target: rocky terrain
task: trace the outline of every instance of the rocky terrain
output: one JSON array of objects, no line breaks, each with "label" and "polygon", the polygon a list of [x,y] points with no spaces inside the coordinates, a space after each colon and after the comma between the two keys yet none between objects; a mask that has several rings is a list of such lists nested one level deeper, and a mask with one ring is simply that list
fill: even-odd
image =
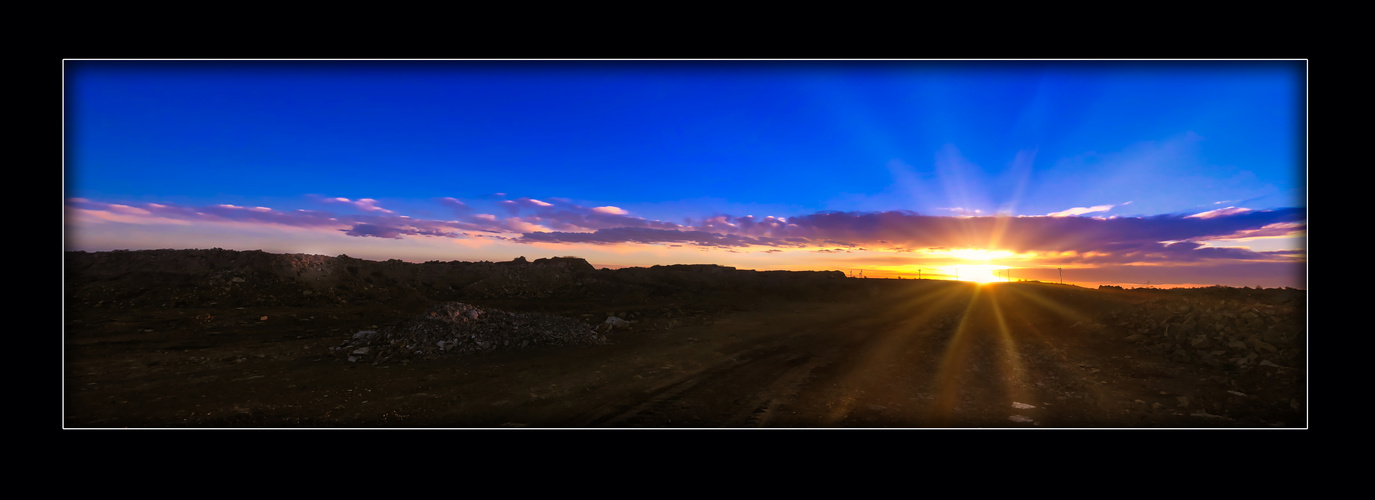
[{"label": "rocky terrain", "polygon": [[838,272],[758,272],[704,264],[604,270],[573,257],[503,262],[376,262],[342,256],[288,255],[213,249],[66,253],[64,273],[63,428],[172,427],[506,428],[701,427],[1290,428],[1307,427],[1307,293],[1291,289],[1090,289],[1042,283],[973,284],[944,281],[851,279]]}]

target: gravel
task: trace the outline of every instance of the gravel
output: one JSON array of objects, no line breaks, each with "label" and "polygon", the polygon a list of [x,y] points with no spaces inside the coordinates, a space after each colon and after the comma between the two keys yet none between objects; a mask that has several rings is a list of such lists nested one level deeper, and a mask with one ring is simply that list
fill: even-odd
[{"label": "gravel", "polygon": [[560,316],[537,313],[515,313],[458,302],[442,302],[422,313],[375,330],[364,330],[351,335],[336,351],[352,354],[351,361],[392,362],[407,359],[429,359],[458,354],[529,348],[539,346],[587,346],[605,344],[607,339],[582,321]]}]

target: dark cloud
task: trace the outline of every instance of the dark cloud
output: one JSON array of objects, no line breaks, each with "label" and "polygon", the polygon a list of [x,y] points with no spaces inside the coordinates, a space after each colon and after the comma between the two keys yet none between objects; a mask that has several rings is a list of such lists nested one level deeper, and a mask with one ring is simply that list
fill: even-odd
[{"label": "dark cloud", "polygon": [[[1069,253],[1053,260],[1064,263],[1191,262],[1206,260],[1271,260],[1291,255],[1256,252],[1245,248],[1206,247],[1202,241],[1234,235],[1280,235],[1304,228],[1305,208],[1287,208],[1273,210],[1232,213],[1205,218],[1176,214],[1147,217],[952,217],[923,215],[908,211],[868,212],[822,212],[789,218],[718,215],[704,219],[696,227],[679,230],[654,229],[643,225],[600,228],[592,232],[525,233],[518,241],[610,244],[626,242],[641,243],[686,243],[703,246],[734,247],[755,245],[777,247],[829,247],[815,252],[834,253],[877,247],[897,252],[911,252],[915,249],[985,248],[1024,252]],[[583,219],[572,225],[586,227],[593,224]],[[621,223],[611,218],[603,223]],[[575,220],[565,214],[561,220]]]},{"label": "dark cloud", "polygon": [[394,228],[385,227],[368,224],[356,224],[353,228],[345,230],[341,229],[346,234],[350,236],[363,237],[372,237],[396,239],[401,239],[401,232]]},{"label": "dark cloud", "polygon": [[[770,225],[767,234],[789,241],[803,240],[815,245],[855,247],[865,245],[880,245],[892,248],[997,248],[1020,252],[1032,251],[1077,252],[1165,252],[1178,255],[1199,252],[1215,255],[1227,255],[1219,249],[1200,248],[1200,244],[1191,242],[1164,250],[1159,242],[1214,239],[1255,230],[1274,224],[1295,223],[1300,230],[1306,213],[1301,207],[1266,211],[1253,211],[1204,219],[1179,215],[1131,218],[1059,217],[951,217],[926,216],[906,211],[872,212],[824,212],[788,218],[784,224]],[[747,219],[718,217],[711,226],[732,234],[759,235],[763,232],[749,230]],[[1270,235],[1284,233],[1271,230]]]}]

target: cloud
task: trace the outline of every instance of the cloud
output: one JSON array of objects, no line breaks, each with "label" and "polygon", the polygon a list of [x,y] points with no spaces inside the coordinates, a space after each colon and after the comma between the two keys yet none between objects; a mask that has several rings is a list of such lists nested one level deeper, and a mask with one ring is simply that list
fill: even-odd
[{"label": "cloud", "polygon": [[377,200],[369,198],[365,198],[354,201],[341,197],[325,198],[321,201],[328,203],[341,203],[350,205],[366,212],[371,212],[394,213],[390,210],[384,209],[377,205]]},{"label": "cloud", "polygon": [[810,242],[844,241],[851,244],[914,248],[935,247],[964,248],[987,248],[994,246],[1015,252],[1034,251],[1122,251],[1129,249],[1151,250],[1162,241],[1184,241],[1228,235],[1277,223],[1302,224],[1304,208],[1291,208],[1222,215],[1205,219],[1174,215],[1147,217],[1090,218],[1073,216],[1061,217],[947,217],[927,216],[905,211],[873,212],[825,212],[789,218],[787,226],[775,232],[774,236],[803,238]]},{"label": "cloud", "polygon": [[[621,227],[635,227],[665,229],[680,229],[685,227],[677,224],[631,216],[628,211],[614,206],[587,207],[575,204],[564,198],[549,198],[560,202],[556,204],[528,198],[521,198],[514,200],[504,200],[499,203],[512,217],[519,217],[524,220],[537,220],[550,229],[563,232],[582,232]],[[518,232],[534,232],[528,230],[522,231],[510,227]]]},{"label": "cloud", "polygon": [[466,212],[472,210],[469,206],[460,200],[450,197],[445,197],[441,198],[438,198],[439,203],[452,209],[458,212]]},{"label": "cloud", "polygon": [[359,223],[348,229],[339,229],[349,236],[362,237],[372,237],[394,239],[402,239],[402,235],[446,237],[451,238],[464,238],[468,233],[448,231],[434,227],[426,227],[427,225],[416,226],[399,224],[381,224]]},{"label": "cloud", "polygon": [[[463,238],[461,231],[502,232],[504,228],[461,221],[444,221],[422,220],[393,215],[388,210],[375,210],[373,214],[354,214],[350,215],[310,210],[280,211],[265,207],[246,207],[229,204],[218,204],[198,207],[169,204],[147,203],[137,206],[99,202],[72,197],[67,202],[69,209],[84,220],[138,224],[172,224],[181,225],[207,223],[256,224],[260,225],[318,229],[335,229],[351,236],[397,239],[405,235]],[[339,202],[336,198],[335,202],[359,206],[354,202]]]},{"label": "cloud", "polygon": [[1038,252],[1058,255],[1063,262],[1185,262],[1212,259],[1266,260],[1278,256],[1242,248],[1206,247],[1201,242],[1225,236],[1289,234],[1304,227],[1305,208],[1290,208],[1264,211],[1241,211],[1204,218],[1176,215],[1104,218],[1075,216],[989,217],[928,216],[906,211],[870,212],[823,212],[787,218],[719,215],[707,218],[692,227],[672,230],[624,227],[599,229],[592,232],[540,232],[523,234],[518,241],[612,244],[687,242],[694,245],[728,247],[751,246],[813,248],[820,253],[832,253],[861,248],[878,248],[907,252],[922,248],[996,248],[1016,253]]},{"label": "cloud", "polygon": [[979,216],[983,214],[982,210],[976,209],[968,209],[961,207],[949,207],[939,209],[944,210],[949,212],[958,216],[970,217]]},{"label": "cloud", "polygon": [[1058,212],[1047,214],[1048,217],[1059,217],[1076,216],[1090,213],[1108,211],[1116,205],[1098,205],[1091,207],[1077,207]]},{"label": "cloud", "polygon": [[1206,219],[1223,216],[1232,215],[1248,212],[1251,209],[1232,207],[1226,207],[1226,208],[1207,211],[1187,216],[1193,218],[1202,218]]},{"label": "cloud", "polygon": [[597,230],[593,232],[535,232],[523,234],[517,241],[528,243],[579,243],[602,244],[637,243],[649,244],[668,243],[683,243],[706,247],[717,247],[780,246],[788,243],[770,238],[761,238],[704,231],[687,231],[634,227],[620,227]]},{"label": "cloud", "polygon": [[1256,238],[1300,236],[1306,227],[1306,208],[1255,210],[1229,208],[1194,214],[1171,214],[1148,217],[1087,217],[1082,215],[1107,210],[1111,205],[1075,208],[1043,216],[935,216],[906,211],[860,212],[819,212],[803,215],[773,216],[715,214],[684,225],[638,217],[614,205],[582,206],[562,198],[545,198],[556,203],[525,198],[489,201],[512,211],[508,218],[482,212],[455,198],[437,198],[436,203],[455,210],[455,220],[429,220],[398,215],[380,207],[371,199],[326,198],[327,203],[360,209],[363,213],[346,214],[312,210],[281,211],[266,207],[246,207],[229,204],[199,206],[147,203],[107,203],[76,197],[66,199],[69,214],[81,223],[188,224],[230,222],[328,230],[359,238],[400,239],[413,237],[472,238],[504,238],[517,243],[690,245],[706,249],[740,249],[763,246],[770,253],[793,248],[829,254],[868,249],[911,255],[923,249],[992,249],[1041,255],[1054,262],[1105,263],[1195,262],[1210,260],[1265,261],[1303,259],[1293,252],[1260,252],[1210,243]]},{"label": "cloud", "polygon": [[375,237],[382,238],[401,239],[400,232],[394,228],[378,226],[370,224],[356,224],[353,228],[345,230],[340,229],[350,236],[363,237]]}]

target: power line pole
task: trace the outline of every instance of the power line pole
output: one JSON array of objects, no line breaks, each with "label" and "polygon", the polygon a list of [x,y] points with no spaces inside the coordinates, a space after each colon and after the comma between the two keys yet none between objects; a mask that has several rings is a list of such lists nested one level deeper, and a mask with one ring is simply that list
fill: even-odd
[{"label": "power line pole", "polygon": [[1063,284],[1063,273],[1062,268],[1057,267],[1058,272],[1059,270],[1060,284]]}]

